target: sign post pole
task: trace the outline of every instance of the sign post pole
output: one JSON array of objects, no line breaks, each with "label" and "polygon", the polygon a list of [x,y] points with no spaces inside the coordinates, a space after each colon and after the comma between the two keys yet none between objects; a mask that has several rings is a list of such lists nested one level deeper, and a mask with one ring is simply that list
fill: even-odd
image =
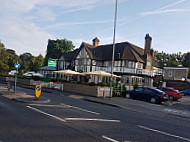
[{"label": "sign post pole", "polygon": [[20,65],[17,60],[17,63],[14,64],[15,69],[16,67],[15,80],[14,93],[16,92],[16,88],[17,76],[18,70],[20,67]]}]

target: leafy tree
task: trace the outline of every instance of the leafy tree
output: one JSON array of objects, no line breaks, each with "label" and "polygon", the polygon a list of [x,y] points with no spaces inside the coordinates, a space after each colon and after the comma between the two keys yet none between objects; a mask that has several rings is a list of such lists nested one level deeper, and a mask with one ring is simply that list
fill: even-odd
[{"label": "leafy tree", "polygon": [[155,58],[161,66],[165,66],[176,67],[179,65],[183,65],[183,62],[186,55],[184,52],[184,54],[180,53],[182,52],[169,54],[162,51],[162,52],[155,51]]},{"label": "leafy tree", "polygon": [[188,52],[185,57],[184,61],[183,62],[183,66],[186,67],[190,67],[190,52]]},{"label": "leafy tree", "polygon": [[44,59],[42,55],[40,54],[39,56],[35,57],[33,57],[29,65],[29,69],[32,71],[37,71],[39,68],[44,66]]},{"label": "leafy tree", "polygon": [[50,40],[49,38],[47,48],[47,52],[45,58],[45,64],[46,66],[49,58],[57,59],[61,52],[69,52],[73,50],[74,48],[73,43],[72,45],[72,41],[71,41],[64,39]]},{"label": "leafy tree", "polygon": [[29,71],[30,69],[30,65],[29,67],[30,63],[31,61],[32,63],[32,59],[33,57],[31,53],[24,53],[20,55],[20,58],[22,62],[21,65],[21,69],[25,72]]}]

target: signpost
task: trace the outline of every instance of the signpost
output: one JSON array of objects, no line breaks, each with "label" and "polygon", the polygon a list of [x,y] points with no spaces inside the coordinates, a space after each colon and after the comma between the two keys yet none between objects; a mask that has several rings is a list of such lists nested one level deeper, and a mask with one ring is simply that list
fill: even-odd
[{"label": "signpost", "polygon": [[14,64],[15,69],[16,67],[15,80],[14,93],[16,92],[16,87],[17,77],[18,69],[20,68],[20,64],[18,62]]}]

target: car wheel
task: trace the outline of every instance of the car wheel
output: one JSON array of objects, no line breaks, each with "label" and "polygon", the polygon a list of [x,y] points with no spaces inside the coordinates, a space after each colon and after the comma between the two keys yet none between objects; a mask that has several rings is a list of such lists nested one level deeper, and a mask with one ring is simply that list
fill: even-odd
[{"label": "car wheel", "polygon": [[131,95],[127,93],[126,96],[127,99],[131,98]]},{"label": "car wheel", "polygon": [[174,99],[174,97],[173,96],[169,96],[168,99],[169,101],[173,101]]},{"label": "car wheel", "polygon": [[180,94],[183,96],[185,96],[185,94],[183,93]]},{"label": "car wheel", "polygon": [[154,104],[157,103],[157,99],[155,97],[151,97],[150,102]]}]

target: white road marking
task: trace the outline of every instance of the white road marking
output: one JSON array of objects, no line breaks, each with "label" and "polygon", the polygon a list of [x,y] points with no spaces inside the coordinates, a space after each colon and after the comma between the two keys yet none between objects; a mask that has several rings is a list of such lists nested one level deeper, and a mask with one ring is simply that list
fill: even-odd
[{"label": "white road marking", "polygon": [[113,139],[106,136],[102,135],[102,139],[103,138],[112,142],[120,142],[118,141]]},{"label": "white road marking", "polygon": [[65,106],[76,109],[82,111],[94,114],[99,115],[101,114],[99,113],[92,111],[81,108],[74,106],[69,105],[61,103],[61,105]]},{"label": "white road marking", "polygon": [[183,137],[175,135],[165,132],[154,129],[149,128],[144,126],[138,125],[137,126],[139,127],[143,129],[144,129],[155,132],[165,135],[173,137],[187,141],[189,141],[190,142],[190,139],[188,138]]},{"label": "white road marking", "polygon": [[57,107],[64,108],[62,107],[67,108],[69,107],[67,106],[55,105],[51,105],[43,104],[28,104],[31,106],[36,106],[49,107]]},{"label": "white road marking", "polygon": [[120,120],[115,120],[101,119],[97,119],[83,118],[65,118],[65,120],[69,120],[76,121],[74,120],[79,121],[96,121],[109,122],[120,122]]},{"label": "white road marking", "polygon": [[72,108],[82,111],[94,114],[99,115],[101,114],[96,112],[95,112],[81,108],[69,105],[68,105],[61,103],[61,105],[54,105],[40,104],[28,104],[31,106],[36,106],[49,107],[54,107],[67,108]]},{"label": "white road marking", "polygon": [[64,122],[65,122],[67,121],[59,117],[53,115],[40,110],[32,107],[30,106],[26,106],[26,107],[35,111],[46,115],[58,120]]}]

